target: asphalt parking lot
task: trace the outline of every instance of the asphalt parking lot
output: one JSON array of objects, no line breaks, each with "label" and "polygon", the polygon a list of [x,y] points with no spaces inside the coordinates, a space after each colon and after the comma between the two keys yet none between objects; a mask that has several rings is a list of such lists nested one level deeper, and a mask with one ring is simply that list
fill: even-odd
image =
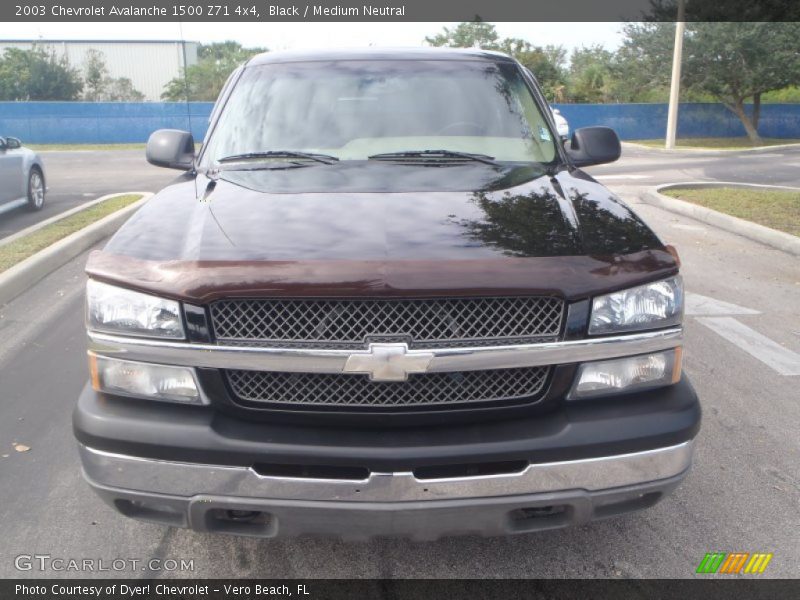
[{"label": "asphalt parking lot", "polygon": [[[798,258],[637,201],[640,186],[694,179],[744,180],[757,176],[762,183],[799,185],[800,152],[781,150],[772,156],[667,155],[648,151],[627,152],[621,163],[591,170],[632,205],[666,242],[676,245],[681,255],[688,296],[684,366],[701,398],[704,415],[693,472],[674,494],[649,511],[572,529],[500,538],[448,538],[428,544],[390,538],[358,543],[316,538],[271,541],[206,535],[126,520],[108,508],[82,483],[69,413],[87,377],[82,309],[84,255],[72,261],[7,305],[0,307],[0,456],[0,530],[3,535],[0,563],[0,577],[76,576],[65,572],[18,571],[13,564],[20,554],[45,554],[60,558],[194,559],[194,570],[181,572],[143,571],[101,574],[131,577],[470,577],[691,577],[706,552],[772,552],[774,556],[763,577],[797,577],[800,573],[800,397],[800,262]],[[102,157],[85,157],[75,176],[75,190],[89,180],[111,184],[121,164],[105,168]],[[138,181],[127,179],[112,190],[155,189],[172,175],[144,164]],[[28,452],[15,452],[13,442],[31,447]]]}]

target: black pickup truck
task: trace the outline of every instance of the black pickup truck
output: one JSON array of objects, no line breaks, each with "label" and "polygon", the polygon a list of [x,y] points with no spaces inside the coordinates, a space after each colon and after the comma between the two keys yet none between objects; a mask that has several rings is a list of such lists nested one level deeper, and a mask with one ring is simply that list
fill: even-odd
[{"label": "black pickup truck", "polygon": [[580,168],[618,159],[621,145],[614,131],[604,127],[577,128],[568,144],[559,140],[549,108],[532,74],[506,55],[476,50],[417,49],[273,53],[257,56],[232,74],[215,106],[201,151],[187,131],[163,130],[153,133],[146,150],[150,163],[185,171],[133,216],[86,266],[90,378],[73,415],[85,479],[112,506],[126,516],[201,530],[267,537],[311,533],[361,538],[402,534],[423,539],[466,533],[494,535],[561,527],[650,507],[680,483],[690,468],[700,417],[699,400],[681,369],[683,294],[678,257],[618,198]]}]

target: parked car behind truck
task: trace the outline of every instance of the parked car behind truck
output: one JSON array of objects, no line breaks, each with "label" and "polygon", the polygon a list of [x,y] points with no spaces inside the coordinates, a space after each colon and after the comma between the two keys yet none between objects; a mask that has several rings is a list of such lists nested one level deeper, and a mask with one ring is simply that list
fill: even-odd
[{"label": "parked car behind truck", "polygon": [[425,539],[460,533],[509,534],[566,526],[650,507],[677,486],[689,470],[701,415],[697,397],[681,367],[683,292],[677,256],[618,198],[580,168],[618,159],[620,142],[607,127],[575,130],[568,150],[561,144],[548,106],[533,79],[511,57],[477,50],[372,50],[270,53],[253,58],[230,79],[217,102],[205,143],[197,155],[191,134],[168,129],[153,133],[146,149],[149,162],[185,172],[140,209],[88,263],[87,312],[91,380],[80,396],[73,420],[85,477],[102,498],[125,516],[199,530],[268,537],[312,533],[356,537],[404,535]]},{"label": "parked car behind truck", "polygon": [[569,124],[565,117],[561,114],[560,110],[555,108],[551,108],[557,132],[561,138],[565,140],[569,138],[569,133],[570,131]]},{"label": "parked car behind truck", "polygon": [[0,214],[24,206],[31,210],[40,210],[44,205],[46,191],[43,160],[36,153],[29,149],[24,147],[19,139],[14,137],[0,137]]}]

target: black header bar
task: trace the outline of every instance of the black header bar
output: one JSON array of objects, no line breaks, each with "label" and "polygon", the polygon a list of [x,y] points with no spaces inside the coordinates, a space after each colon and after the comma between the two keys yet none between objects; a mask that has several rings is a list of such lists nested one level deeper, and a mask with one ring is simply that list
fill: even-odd
[{"label": "black header bar", "polygon": [[[607,22],[630,21],[672,21],[676,19],[678,0],[370,0],[338,0],[334,2],[311,2],[300,0],[3,0],[0,4],[0,21],[85,22],[157,22],[183,21],[188,22],[343,22],[347,21],[384,22],[471,21],[477,19],[493,22]],[[685,0],[686,21],[800,21],[800,0]]]},{"label": "black header bar", "polygon": [[650,580],[519,580],[323,580],[319,579],[295,580],[143,579],[134,580],[114,579],[37,579],[0,581],[0,597],[4,600],[76,600],[93,598],[107,600],[252,600],[256,598],[291,598],[295,600],[354,600],[389,599],[504,600],[551,600],[565,598],[580,600],[630,599],[665,600],[728,600],[733,597],[754,600],[799,597],[800,580],[770,580],[737,576],[728,579]]}]

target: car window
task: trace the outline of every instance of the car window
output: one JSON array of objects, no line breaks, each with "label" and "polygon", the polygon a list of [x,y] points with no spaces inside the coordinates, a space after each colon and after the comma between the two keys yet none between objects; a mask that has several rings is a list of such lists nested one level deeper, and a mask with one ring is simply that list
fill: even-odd
[{"label": "car window", "polygon": [[247,68],[233,90],[208,144],[203,162],[209,163],[227,156],[274,150],[288,150],[329,154],[344,160],[364,160],[371,155],[409,150],[448,150],[489,155],[500,161],[552,162],[557,156],[548,125],[515,64],[480,61],[431,61],[375,60],[270,64]]}]

